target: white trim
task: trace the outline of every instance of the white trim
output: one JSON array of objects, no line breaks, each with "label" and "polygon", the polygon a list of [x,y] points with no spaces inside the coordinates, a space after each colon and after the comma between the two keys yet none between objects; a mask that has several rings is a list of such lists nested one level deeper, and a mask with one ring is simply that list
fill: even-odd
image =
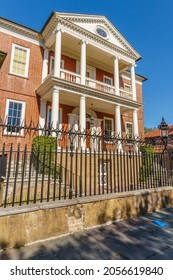
[{"label": "white trim", "polygon": [[[132,133],[131,137],[133,137],[133,123],[131,122],[125,122],[125,126],[126,134],[127,139],[128,139],[128,135],[129,136],[127,132],[127,124],[131,124],[132,128]],[[128,145],[130,145],[132,144],[127,142]]]},{"label": "white trim", "polygon": [[54,57],[52,56],[50,56],[50,62],[49,69],[49,73],[53,72],[54,70],[52,67],[52,61],[54,61]]},{"label": "white trim", "polygon": [[44,54],[43,61],[42,76],[42,83],[47,76],[48,74],[48,66],[49,54],[49,50],[46,48],[44,48]]},{"label": "white trim", "polygon": [[[88,71],[90,75],[91,73],[91,77],[88,77],[95,80],[96,80],[96,68],[92,66],[88,65],[86,65],[86,74]],[[87,76],[86,77],[87,79]]]},{"label": "white trim", "polygon": [[[126,91],[131,93],[131,84],[124,83],[123,85],[123,89]],[[129,91],[125,89],[125,87],[129,88]]]},{"label": "white trim", "polygon": [[[13,42],[12,47],[11,55],[10,68],[10,74],[17,75],[15,76],[23,77],[27,78],[28,77],[29,65],[30,49],[17,44],[14,44]],[[26,59],[25,70],[25,74],[23,75],[17,73],[13,73],[12,69],[13,67],[14,55],[15,47],[18,47],[24,50],[26,50]]]},{"label": "white trim", "polygon": [[[18,100],[8,99],[6,99],[6,104],[5,117],[5,121],[7,125],[8,117],[9,103],[12,102],[17,103],[21,103],[22,105],[21,120],[20,126],[24,120],[25,116],[25,114],[26,102]],[[8,135],[23,136],[24,132],[24,130],[21,130],[20,133],[14,132],[8,132],[7,129],[7,127],[4,131],[4,134]]]},{"label": "white trim", "polygon": [[[100,25],[96,25],[94,29],[95,33],[95,34],[103,39],[108,40],[110,39],[109,32],[104,26]],[[105,37],[99,34],[97,30],[98,29],[99,29],[103,30],[106,34],[108,36]]]},{"label": "white trim", "polygon": [[[115,134],[114,133],[114,119],[112,118],[107,117],[103,117],[104,124],[103,129],[104,137],[105,135],[105,120],[111,120],[112,124],[112,128],[111,135]],[[109,143],[110,141],[105,139],[104,142]]]},{"label": "white trim", "polygon": [[[86,111],[86,115],[88,113],[90,116],[95,118],[96,120],[97,118],[97,116],[94,110],[87,108]],[[79,111],[80,111],[79,107],[75,107],[72,111],[71,114],[79,115]]]},{"label": "white trim", "polygon": [[[131,78],[130,78],[124,74],[120,74],[120,76],[123,80],[124,79],[131,81]],[[138,80],[137,75],[136,77],[136,83],[140,84],[141,86],[143,83],[143,82]]]},{"label": "white trim", "polygon": [[[54,56],[50,56],[50,60],[49,73],[53,72],[55,70],[53,69],[52,68],[52,61],[55,61],[55,57]],[[65,60],[61,59],[61,63],[60,68],[63,69],[64,69],[64,61]]]},{"label": "white trim", "polygon": [[[107,85],[113,85],[113,78],[105,75],[103,75],[103,81],[105,84],[105,79],[107,79],[111,81],[111,83]],[[106,84],[107,84],[107,83],[106,82]]]},{"label": "white trim", "polygon": [[43,41],[38,39],[39,40],[34,39],[29,36],[27,37],[26,35],[20,34],[18,33],[20,32],[10,30],[8,27],[0,27],[0,32],[1,32],[14,37],[25,41],[29,42],[38,46],[42,46],[43,48],[44,44]]}]

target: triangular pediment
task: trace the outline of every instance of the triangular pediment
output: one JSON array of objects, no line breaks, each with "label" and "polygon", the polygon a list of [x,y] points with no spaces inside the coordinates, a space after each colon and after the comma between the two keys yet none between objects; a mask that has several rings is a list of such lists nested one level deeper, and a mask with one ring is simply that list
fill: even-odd
[{"label": "triangular pediment", "polygon": [[140,58],[140,56],[124,37],[116,28],[107,18],[103,16],[87,15],[80,14],[62,13],[56,13],[57,16],[65,19],[66,20],[70,21],[74,24],[82,28],[112,44],[122,49],[127,52],[128,52],[132,54],[136,57],[136,59]]}]

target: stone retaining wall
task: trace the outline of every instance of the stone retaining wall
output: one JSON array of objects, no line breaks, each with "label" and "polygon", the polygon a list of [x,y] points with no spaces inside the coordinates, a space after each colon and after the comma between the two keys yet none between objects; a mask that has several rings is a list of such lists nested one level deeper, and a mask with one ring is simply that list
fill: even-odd
[{"label": "stone retaining wall", "polygon": [[168,208],[173,207],[173,187],[164,187],[164,188],[148,190],[137,191],[107,195],[89,197],[72,200],[58,201],[47,203],[42,203],[33,205],[10,208],[0,208],[0,248],[14,247],[18,247],[41,240],[49,239],[68,234],[81,231],[85,229],[93,227],[110,222],[136,217],[140,215],[164,208]]}]

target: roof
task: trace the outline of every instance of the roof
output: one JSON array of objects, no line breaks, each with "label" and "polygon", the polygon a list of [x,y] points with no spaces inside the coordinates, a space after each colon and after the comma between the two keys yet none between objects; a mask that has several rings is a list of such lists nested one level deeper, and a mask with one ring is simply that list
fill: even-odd
[{"label": "roof", "polygon": [[[154,129],[156,130],[153,130],[149,132],[148,132],[143,136],[146,138],[153,138],[160,137],[160,130],[158,129]],[[173,125],[168,125],[169,129],[169,135],[173,135]]]}]

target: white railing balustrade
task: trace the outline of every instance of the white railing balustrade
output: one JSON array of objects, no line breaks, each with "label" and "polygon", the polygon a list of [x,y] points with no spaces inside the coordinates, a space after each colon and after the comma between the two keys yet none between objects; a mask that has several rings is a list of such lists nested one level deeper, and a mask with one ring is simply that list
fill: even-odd
[{"label": "white railing balustrade", "polygon": [[111,85],[109,85],[105,83],[92,79],[88,78],[86,78],[86,86],[88,86],[98,90],[106,92],[111,94],[115,94],[115,87]]},{"label": "white railing balustrade", "polygon": [[127,99],[133,99],[133,94],[131,92],[121,89],[120,90],[120,96]]},{"label": "white railing balustrade", "polygon": [[61,78],[68,81],[76,83],[79,83],[80,85],[81,81],[81,76],[78,74],[67,70],[61,69],[60,72],[60,78]]},{"label": "white railing balustrade", "polygon": [[[115,94],[115,86],[104,83],[90,78],[86,78],[85,85],[91,88],[102,91],[107,93],[114,94]],[[61,69],[60,72],[60,78],[71,82],[80,84],[81,82],[81,78],[80,74],[63,69]],[[123,89],[120,89],[120,96],[127,99],[133,99],[133,94],[130,92]],[[44,79],[45,80],[51,75],[53,75],[53,71]]]}]

